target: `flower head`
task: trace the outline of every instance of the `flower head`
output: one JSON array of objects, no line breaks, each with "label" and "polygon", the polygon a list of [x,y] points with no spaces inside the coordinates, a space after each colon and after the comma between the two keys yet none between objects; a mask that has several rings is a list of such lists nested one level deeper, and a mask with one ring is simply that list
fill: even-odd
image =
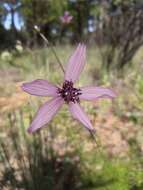
[{"label": "flower head", "polygon": [[64,24],[68,24],[72,21],[73,17],[74,16],[70,15],[71,14],[67,11],[65,11],[63,16],[60,17],[61,22]]},{"label": "flower head", "polygon": [[89,119],[80,104],[80,100],[96,100],[100,98],[113,98],[117,95],[111,90],[107,88],[92,86],[83,87],[79,88],[74,87],[74,83],[78,80],[79,76],[83,69],[85,64],[86,53],[86,49],[85,45],[81,44],[80,43],[70,58],[65,72],[64,81],[61,87],[59,87],[50,83],[46,80],[39,79],[28,83],[24,83],[21,88],[26,92],[32,95],[39,96],[49,96],[53,98],[51,100],[46,102],[38,111],[33,121],[28,129],[29,132],[31,133],[39,129],[45,125],[46,124],[50,122],[53,117],[59,110],[65,102],[69,106],[69,110],[74,118],[81,122],[88,130],[93,131],[94,131],[94,129]]}]

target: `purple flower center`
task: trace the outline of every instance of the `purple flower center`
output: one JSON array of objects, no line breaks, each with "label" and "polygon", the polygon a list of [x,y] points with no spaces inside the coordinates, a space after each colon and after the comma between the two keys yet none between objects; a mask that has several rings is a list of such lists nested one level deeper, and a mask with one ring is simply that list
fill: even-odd
[{"label": "purple flower center", "polygon": [[73,82],[71,81],[65,81],[63,84],[62,88],[60,88],[59,87],[58,92],[62,98],[63,98],[66,103],[72,102],[77,103],[75,102],[79,102],[79,95],[81,95],[81,90],[73,87]]}]

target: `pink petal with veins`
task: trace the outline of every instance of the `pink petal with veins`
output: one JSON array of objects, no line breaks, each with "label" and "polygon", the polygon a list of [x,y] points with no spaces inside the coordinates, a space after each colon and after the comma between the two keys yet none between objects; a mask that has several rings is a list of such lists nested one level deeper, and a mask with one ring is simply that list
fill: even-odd
[{"label": "pink petal with veins", "polygon": [[69,109],[72,114],[73,117],[77,120],[81,122],[87,129],[91,131],[91,130],[94,131],[94,129],[89,119],[84,111],[78,103],[73,103],[72,101],[69,105]]},{"label": "pink petal with veins", "polygon": [[53,98],[53,99],[47,102],[42,106],[41,106],[36,115],[33,121],[28,129],[29,134],[30,133],[34,132],[38,129],[44,126],[44,125],[49,123],[55,114],[56,114],[63,104],[63,99],[59,97],[55,98]]},{"label": "pink petal with veins", "polygon": [[72,56],[70,58],[68,62],[68,63],[65,75],[65,80],[66,80],[74,82],[79,78],[79,76],[83,69],[85,64],[86,56],[86,46],[82,44],[79,44]]},{"label": "pink petal with veins", "polygon": [[94,87],[90,86],[92,87],[83,87],[79,89],[81,89],[81,93],[82,93],[79,97],[80,99],[87,100],[95,100],[99,98],[115,98],[116,96],[116,95],[111,89],[102,87]]},{"label": "pink petal with veins", "polygon": [[25,83],[22,85],[22,89],[26,92],[32,95],[41,96],[49,96],[56,97],[57,95],[57,87],[54,85],[48,82],[47,80],[46,80],[39,79],[35,80],[31,82]]}]

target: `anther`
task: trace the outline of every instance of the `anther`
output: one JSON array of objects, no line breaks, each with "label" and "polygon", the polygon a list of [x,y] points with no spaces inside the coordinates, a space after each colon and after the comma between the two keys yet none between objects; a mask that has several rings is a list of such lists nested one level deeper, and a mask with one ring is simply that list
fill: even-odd
[{"label": "anther", "polygon": [[70,102],[75,102],[73,103],[79,102],[79,95],[81,94],[81,90],[79,89],[74,88],[73,86],[73,82],[71,81],[66,81],[63,83],[63,87],[60,89],[59,87],[58,92],[62,98],[63,98],[65,102],[69,103]]}]

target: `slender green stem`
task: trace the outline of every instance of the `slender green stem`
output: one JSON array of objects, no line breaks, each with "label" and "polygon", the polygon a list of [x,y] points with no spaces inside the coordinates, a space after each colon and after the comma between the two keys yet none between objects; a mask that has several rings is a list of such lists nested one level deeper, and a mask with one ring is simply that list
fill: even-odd
[{"label": "slender green stem", "polygon": [[95,142],[100,155],[102,155],[100,156],[104,158],[104,155],[102,149],[101,151],[101,147],[102,147],[100,142],[99,141],[98,139],[97,141],[97,136],[95,137],[94,133],[91,131],[89,131],[92,138]]},{"label": "slender green stem", "polygon": [[44,35],[44,34],[40,32],[40,29],[36,26],[34,27],[35,29],[39,34],[46,44],[46,45],[50,47],[52,52],[57,60],[58,63],[60,67],[63,72],[64,74],[65,72],[64,68],[58,56],[57,55],[55,50],[53,46]]}]

